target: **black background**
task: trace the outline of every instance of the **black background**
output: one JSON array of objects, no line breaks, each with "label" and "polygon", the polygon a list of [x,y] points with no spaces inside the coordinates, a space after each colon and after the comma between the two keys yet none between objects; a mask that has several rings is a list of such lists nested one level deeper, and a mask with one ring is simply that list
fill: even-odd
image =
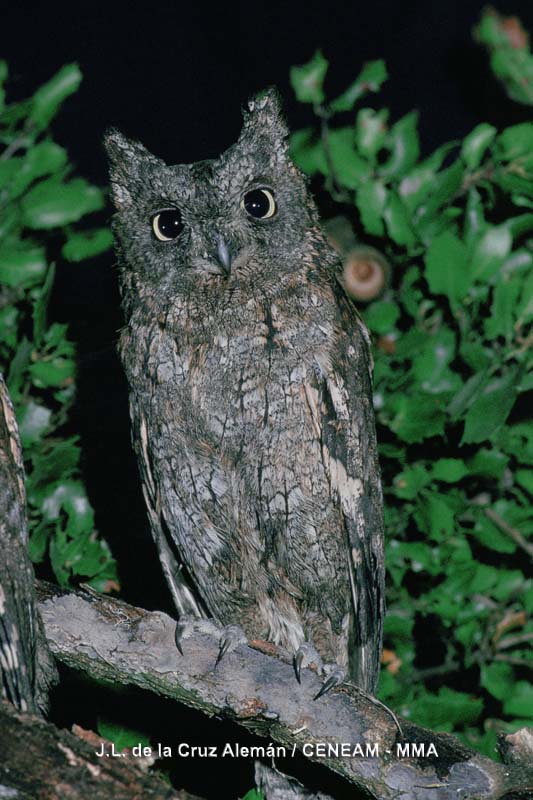
[{"label": "black background", "polygon": [[[65,63],[77,60],[85,76],[79,93],[68,99],[53,127],[56,139],[67,148],[80,173],[100,185],[106,184],[106,167],[101,141],[106,126],[115,125],[172,164],[217,156],[237,138],[240,128],[240,109],[250,95],[272,83],[280,87],[292,129],[311,123],[310,110],[296,103],[289,82],[289,67],[307,61],[319,46],[331,63],[326,85],[330,98],[344,89],[368,59],[385,58],[390,77],[383,91],[370,104],[390,107],[392,121],[414,108],[419,109],[422,150],[428,152],[445,141],[462,137],[478,123],[485,120],[500,127],[532,118],[529,109],[510,102],[492,77],[485,54],[473,41],[471,31],[485,5],[479,0],[415,0],[411,2],[318,2],[274,4],[264,0],[213,6],[198,2],[157,2],[60,5],[46,2],[34,7],[3,2],[0,19],[0,55],[10,66],[9,100],[27,97]],[[79,354],[79,392],[71,429],[82,434],[83,468],[98,526],[118,558],[124,597],[144,607],[172,610],[146,524],[135,464],[130,449],[126,389],[114,349],[121,318],[112,254],[87,264],[59,266],[51,316],[70,323]],[[134,701],[116,698],[116,714],[130,708],[130,725],[151,716],[164,744],[183,740],[210,743],[210,737],[244,740],[242,731],[222,729],[219,733],[190,711],[181,716],[181,735],[171,735],[173,711],[158,701],[139,697]],[[234,797],[251,786],[251,769],[248,764],[239,781],[233,773],[236,763],[227,761],[221,774],[219,762],[190,764],[189,788],[206,796],[211,785],[218,797]],[[82,687],[87,700],[84,720],[67,709],[79,705],[80,684],[70,676],[63,686],[63,704],[56,705],[56,722],[94,724],[97,712],[110,708],[109,697],[102,697],[96,688]],[[533,30],[532,0],[498,0],[498,11],[519,16],[527,29]]]}]

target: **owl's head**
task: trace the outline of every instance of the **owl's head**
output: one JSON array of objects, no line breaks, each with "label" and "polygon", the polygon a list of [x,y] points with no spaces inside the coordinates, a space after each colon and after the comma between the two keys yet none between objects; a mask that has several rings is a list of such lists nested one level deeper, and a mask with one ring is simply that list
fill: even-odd
[{"label": "owl's head", "polygon": [[155,283],[176,289],[181,285],[189,291],[198,285],[221,289],[244,280],[262,282],[263,278],[273,279],[300,266],[309,231],[316,228],[317,215],[304,178],[291,161],[288,152],[288,130],[282,115],[277,90],[270,89],[251,100],[244,112],[243,128],[238,141],[217,159],[186,165],[169,166],[151,154],[139,143],[128,139],[116,130],[109,131],[104,142],[109,156],[112,193],[116,211],[114,229],[123,268],[135,271],[144,285]]}]

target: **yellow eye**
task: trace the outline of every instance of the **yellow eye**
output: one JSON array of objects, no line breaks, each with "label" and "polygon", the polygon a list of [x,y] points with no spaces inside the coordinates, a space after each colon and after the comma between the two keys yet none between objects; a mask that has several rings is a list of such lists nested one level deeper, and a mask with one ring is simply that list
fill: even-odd
[{"label": "yellow eye", "polygon": [[183,229],[183,224],[181,214],[177,208],[163,210],[154,215],[152,219],[152,229],[155,236],[159,241],[166,242],[174,240],[177,238]]},{"label": "yellow eye", "polygon": [[268,189],[256,189],[246,193],[243,198],[242,204],[247,213],[252,217],[256,219],[268,219],[274,216],[277,210],[277,205],[273,193]]}]

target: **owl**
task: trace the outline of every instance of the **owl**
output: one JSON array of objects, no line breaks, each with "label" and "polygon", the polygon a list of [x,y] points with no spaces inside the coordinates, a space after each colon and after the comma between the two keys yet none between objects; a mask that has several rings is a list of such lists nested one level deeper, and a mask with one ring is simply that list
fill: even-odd
[{"label": "owl", "polygon": [[339,259],[325,238],[305,178],[290,160],[288,134],[277,92],[271,88],[249,102],[238,141],[217,159],[171,167],[113,129],[105,137],[115,211],[113,226],[126,324],[120,334],[119,351],[129,385],[132,432],[151,529],[179,618],[176,641],[181,651],[191,625],[215,626],[220,635],[220,657],[240,640],[239,635],[269,641],[293,656],[298,681],[301,668],[313,663],[327,676],[319,695],[346,678],[372,694],[378,678],[384,608],[384,574],[382,504],[371,390],[371,361],[368,332],[339,283]]}]

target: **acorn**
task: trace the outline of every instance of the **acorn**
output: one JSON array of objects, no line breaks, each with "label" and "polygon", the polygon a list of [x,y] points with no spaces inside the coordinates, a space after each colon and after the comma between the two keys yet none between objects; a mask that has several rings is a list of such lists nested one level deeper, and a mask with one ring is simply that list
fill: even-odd
[{"label": "acorn", "polygon": [[387,285],[390,272],[389,262],[377,249],[363,245],[353,247],[343,257],[343,271],[342,282],[347,293],[356,300],[367,303],[374,300],[382,294]]}]

